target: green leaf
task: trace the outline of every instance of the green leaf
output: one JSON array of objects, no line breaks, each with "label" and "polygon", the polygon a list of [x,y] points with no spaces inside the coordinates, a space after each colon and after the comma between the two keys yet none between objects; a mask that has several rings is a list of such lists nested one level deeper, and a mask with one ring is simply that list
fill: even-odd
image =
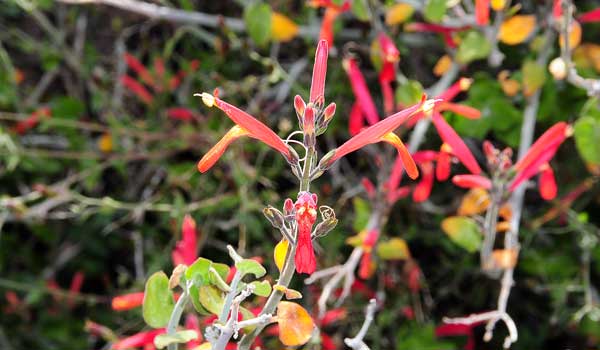
[{"label": "green leaf", "polygon": [[450,238],[454,242],[469,252],[473,253],[478,250],[482,242],[482,234],[478,225],[474,220],[468,217],[460,216],[456,216],[452,217],[449,217],[443,220],[441,225],[443,230]]},{"label": "green leaf", "polygon": [[67,96],[59,97],[52,100],[52,116],[54,117],[68,119],[76,119],[80,117],[85,111],[85,106],[83,102],[77,99]]},{"label": "green leaf", "polygon": [[171,344],[181,344],[186,343],[192,340],[198,339],[198,333],[193,330],[182,330],[176,332],[173,334],[160,334],[154,338],[154,344],[158,349],[162,349],[166,347]]},{"label": "green leaf", "polygon": [[600,164],[600,142],[597,141],[600,140],[600,120],[589,117],[582,117],[574,124],[574,136],[577,149],[585,162],[594,165]]},{"label": "green leaf", "polygon": [[467,64],[475,60],[486,58],[489,54],[491,50],[491,45],[485,37],[485,36],[477,31],[469,31],[463,39],[460,44],[457,51],[456,56],[457,61],[464,64]]},{"label": "green leaf", "polygon": [[266,274],[266,270],[261,264],[254,260],[250,259],[243,259],[243,260],[236,262],[235,265],[237,269],[241,274],[243,276],[250,273],[253,274],[256,278],[260,278]]},{"label": "green leaf", "polygon": [[530,95],[543,86],[546,79],[546,71],[545,67],[539,64],[533,60],[528,60],[523,63],[522,70],[522,75],[523,87],[525,95]]},{"label": "green leaf", "polygon": [[353,13],[356,17],[358,19],[361,21],[365,22],[370,20],[370,13],[368,7],[366,3],[366,0],[352,0],[352,4],[351,8]]},{"label": "green leaf", "polygon": [[447,0],[428,0],[424,10],[424,16],[427,21],[435,23],[440,23],[443,18],[446,12],[447,6]]},{"label": "green leaf", "polygon": [[272,12],[270,7],[268,4],[261,2],[254,2],[246,7],[244,14],[244,21],[245,21],[247,30],[250,36],[255,43],[260,46],[267,44],[271,37],[271,18]]},{"label": "green leaf", "polygon": [[254,292],[256,295],[265,297],[270,295],[272,290],[271,286],[269,282],[265,280],[261,281],[254,281],[250,284],[254,286],[255,287]]},{"label": "green leaf", "polygon": [[354,219],[353,228],[355,232],[359,232],[365,228],[368,222],[370,214],[370,208],[369,203],[358,197],[353,198],[354,212]]},{"label": "green leaf", "polygon": [[377,256],[383,260],[402,260],[410,258],[410,253],[407,244],[403,239],[397,238],[393,238],[388,241],[377,244]]},{"label": "green leaf", "polygon": [[211,313],[204,307],[200,301],[200,295],[199,290],[200,286],[192,285],[189,289],[190,298],[191,298],[194,309],[200,314],[203,315],[210,315]]},{"label": "green leaf", "polygon": [[223,291],[228,292],[231,290],[230,286],[228,285],[215,269],[211,267],[209,270],[209,279],[210,283],[214,285]]},{"label": "green leaf", "polygon": [[225,264],[219,263],[215,263],[213,262],[211,266],[213,268],[217,271],[220,277],[224,280],[226,280],[230,270],[229,266]]},{"label": "green leaf", "polygon": [[410,106],[419,102],[420,101],[424,90],[422,85],[418,81],[414,80],[408,80],[406,83],[399,85],[396,91],[396,102],[404,106]]},{"label": "green leaf", "polygon": [[224,299],[223,294],[220,290],[213,286],[209,285],[199,286],[199,300],[202,306],[207,310],[213,314],[219,315],[223,307],[224,303]]},{"label": "green leaf", "polygon": [[159,328],[166,326],[170,318],[174,305],[174,301],[172,292],[169,288],[169,280],[167,276],[164,272],[160,271],[153,274],[146,283],[143,304],[143,317],[146,323],[152,327]]},{"label": "green leaf", "polygon": [[185,273],[186,280],[191,281],[197,285],[207,284],[209,281],[209,270],[211,266],[212,262],[210,260],[200,257],[190,266],[187,269]]}]

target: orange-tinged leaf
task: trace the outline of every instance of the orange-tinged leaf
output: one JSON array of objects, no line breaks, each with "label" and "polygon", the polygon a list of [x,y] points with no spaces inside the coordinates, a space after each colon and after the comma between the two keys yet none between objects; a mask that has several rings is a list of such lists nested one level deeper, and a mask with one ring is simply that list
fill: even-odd
[{"label": "orange-tinged leaf", "polygon": [[515,15],[502,23],[498,35],[498,39],[502,42],[509,45],[516,45],[522,43],[529,37],[536,27],[536,19],[534,15]]},{"label": "orange-tinged leaf", "polygon": [[409,248],[405,240],[398,238],[393,238],[388,241],[382,242],[377,245],[377,254],[380,259],[385,260],[402,260],[409,259],[411,256]]},{"label": "orange-tinged leaf", "polygon": [[452,65],[452,60],[450,56],[448,55],[443,55],[437,62],[434,67],[433,70],[434,75],[439,76],[437,77],[441,76],[449,70]]},{"label": "orange-tinged leaf", "polygon": [[289,243],[286,239],[282,239],[275,247],[274,252],[274,260],[276,265],[280,272],[283,270],[284,265],[289,245]]},{"label": "orange-tinged leaf", "polygon": [[410,4],[402,3],[398,3],[387,10],[385,14],[385,23],[389,26],[400,24],[404,22],[411,17],[414,12],[414,8]]},{"label": "orange-tinged leaf", "polygon": [[298,33],[299,29],[298,25],[289,18],[281,13],[273,12],[271,16],[271,29],[272,31],[271,35],[273,40],[282,42],[286,42],[292,40]]},{"label": "orange-tinged leaf", "polygon": [[480,214],[486,211],[490,203],[490,197],[488,191],[482,188],[473,188],[464,196],[457,212],[461,216],[468,216]]},{"label": "orange-tinged leaf", "polygon": [[519,92],[521,88],[521,84],[517,80],[508,78],[510,74],[508,70],[502,70],[497,77],[503,91],[506,95],[510,97],[515,96]]},{"label": "orange-tinged leaf", "polygon": [[503,222],[498,222],[496,226],[496,231],[499,232],[506,232],[510,230],[510,222],[508,221],[501,221]]},{"label": "orange-tinged leaf", "polygon": [[113,145],[112,136],[108,133],[104,133],[98,140],[98,147],[101,152],[108,153],[112,151],[113,149]]},{"label": "orange-tinged leaf", "polygon": [[308,312],[301,306],[292,302],[281,301],[277,307],[277,316],[279,327],[279,338],[284,345],[289,346],[299,346],[305,344],[310,339],[315,326],[313,321]]},{"label": "orange-tinged leaf", "polygon": [[[577,21],[573,21],[571,24],[569,32],[569,47],[572,49],[576,48],[580,43],[581,41],[582,34],[582,30],[581,26]],[[561,34],[559,38],[559,43],[561,48],[565,46],[565,43],[564,36]]]},{"label": "orange-tinged leaf", "polygon": [[515,267],[517,260],[518,256],[518,252],[514,249],[497,249],[492,252],[492,257],[495,267],[503,269],[510,269]]},{"label": "orange-tinged leaf", "polygon": [[449,217],[443,220],[441,224],[442,230],[449,236],[452,241],[471,253],[477,251],[481,245],[482,240],[482,236],[480,228],[476,221],[468,217],[462,216],[452,216],[454,217]]},{"label": "orange-tinged leaf", "polygon": [[577,66],[583,68],[588,68],[592,67],[598,72],[600,72],[600,45],[596,44],[588,43],[584,43],[579,46],[574,50],[573,55],[573,59]]},{"label": "orange-tinged leaf", "polygon": [[506,203],[499,209],[499,216],[505,220],[509,221],[511,219],[512,215],[512,210],[510,204]]}]

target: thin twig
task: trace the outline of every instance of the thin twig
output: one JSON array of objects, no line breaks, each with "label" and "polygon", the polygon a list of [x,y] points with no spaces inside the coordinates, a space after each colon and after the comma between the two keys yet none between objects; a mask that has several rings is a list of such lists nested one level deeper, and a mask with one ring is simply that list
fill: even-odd
[{"label": "thin twig", "polygon": [[345,338],[344,342],[346,345],[354,350],[368,350],[370,349],[363,340],[373,320],[376,309],[376,299],[370,299],[369,304],[366,308],[365,315],[365,319],[363,324],[361,328],[357,334],[354,338]]}]

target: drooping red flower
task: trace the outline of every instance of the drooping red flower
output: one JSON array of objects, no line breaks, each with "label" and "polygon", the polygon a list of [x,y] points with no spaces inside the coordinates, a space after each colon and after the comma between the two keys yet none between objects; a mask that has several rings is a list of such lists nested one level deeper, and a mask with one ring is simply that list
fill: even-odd
[{"label": "drooping red flower", "polygon": [[131,336],[122,339],[118,341],[113,344],[111,349],[117,350],[121,350],[135,348],[144,347],[148,345],[153,345],[155,337],[166,332],[164,328],[160,329],[152,330],[150,331],[140,332]]},{"label": "drooping red flower", "polygon": [[373,198],[375,196],[376,190],[374,185],[368,178],[364,177],[361,179],[361,183],[366,192],[369,197],[369,198]]},{"label": "drooping red flower", "polygon": [[224,112],[236,125],[198,162],[198,170],[203,173],[210,169],[222,155],[229,145],[238,138],[246,135],[261,141],[283,154],[289,161],[292,161],[293,156],[289,148],[277,134],[261,122],[247,113],[228,103],[221,100],[217,97],[207,93],[202,93],[201,96],[204,103],[209,107],[216,106]]},{"label": "drooping red flower", "polygon": [[523,182],[529,179],[538,173],[542,165],[550,161],[554,156],[556,152],[565,139],[573,133],[572,127],[565,122],[559,122],[546,131],[530,148],[523,158],[518,161],[514,166],[514,168],[517,174],[510,185],[509,190],[513,191]]},{"label": "drooping red flower", "polygon": [[47,118],[51,117],[51,111],[48,107],[44,107],[38,109],[33,112],[25,119],[20,121],[14,126],[12,130],[21,135],[33,128],[40,122],[41,118]]},{"label": "drooping red flower", "polygon": [[399,138],[392,132],[398,127],[419,112],[424,112],[429,113],[435,106],[438,101],[434,100],[426,100],[424,95],[422,101],[415,105],[392,115],[363,130],[340,146],[333,151],[333,156],[329,157],[322,166],[326,168],[330,166],[338,159],[369,144],[384,141],[391,143],[397,148],[399,154],[402,158],[403,164],[409,176],[414,179],[418,176],[418,171],[410,154]]},{"label": "drooping red flower", "polygon": [[451,152],[452,148],[445,143],[443,143],[438,154],[436,168],[436,179],[439,181],[444,181],[448,179],[450,175],[452,156]]},{"label": "drooping red flower", "polygon": [[486,177],[480,175],[466,174],[461,175],[456,175],[452,178],[452,182],[456,185],[463,188],[476,188],[491,189],[492,185],[491,181]]},{"label": "drooping red flower", "polygon": [[166,114],[169,118],[186,122],[189,122],[195,119],[196,117],[195,113],[189,109],[184,107],[173,107],[175,108],[171,108],[167,109]]},{"label": "drooping red flower", "polygon": [[379,76],[379,81],[381,86],[384,104],[384,111],[387,115],[393,113],[394,107],[394,97],[392,85],[396,78],[396,65],[400,58],[400,53],[391,38],[383,32],[381,32],[378,37],[379,46],[383,63]]},{"label": "drooping red flower", "polygon": [[353,92],[361,109],[369,124],[374,124],[378,122],[380,118],[377,112],[377,109],[370,93],[365,80],[356,62],[353,58],[346,58],[343,62],[343,66],[349,78]]},{"label": "drooping red flower", "polygon": [[350,112],[349,119],[349,123],[348,127],[350,136],[354,136],[360,132],[364,126],[364,120],[363,116],[362,109],[358,102],[355,102],[352,107]]},{"label": "drooping red flower", "polygon": [[475,0],[475,15],[477,24],[483,26],[489,24],[490,8],[490,0]]},{"label": "drooping red flower", "polygon": [[297,244],[295,259],[296,269],[297,273],[303,273],[312,274],[316,269],[316,261],[311,238],[312,229],[317,217],[317,195],[309,192],[300,192],[297,200],[295,203],[296,221],[298,225]]},{"label": "drooping red flower", "polygon": [[172,252],[172,257],[173,265],[176,266],[180,264],[184,264],[189,266],[193,264],[197,257],[197,236],[196,223],[190,215],[186,215],[183,220],[182,227],[182,236],[181,240],[177,242]]},{"label": "drooping red flower", "polygon": [[430,162],[420,163],[420,166],[422,175],[421,179],[417,184],[413,192],[413,200],[418,203],[422,202],[428,199],[431,193],[434,181],[434,171],[433,164]]},{"label": "drooping red flower", "polygon": [[374,266],[372,256],[372,251],[378,239],[379,235],[379,230],[373,229],[368,231],[363,241],[361,246],[363,250],[363,254],[360,261],[359,270],[358,274],[361,279],[367,279],[371,276],[374,271]]},{"label": "drooping red flower", "polygon": [[448,102],[441,102],[437,109],[439,112],[446,111],[450,111],[469,119],[479,119],[481,116],[481,111],[475,108],[465,105]]},{"label": "drooping red flower", "polygon": [[452,150],[452,154],[456,156],[473,174],[477,175],[481,173],[481,169],[471,152],[464,142],[446,121],[440,113],[435,110],[432,116],[432,121],[440,136],[444,142],[450,146]]},{"label": "drooping red flower", "polygon": [[124,311],[132,309],[140,306],[143,304],[144,292],[134,292],[136,293],[131,293],[117,296],[112,299],[111,306],[113,310],[118,311]]},{"label": "drooping red flower", "polygon": [[442,35],[447,46],[451,48],[456,48],[457,44],[452,35],[453,33],[470,29],[470,26],[453,27],[441,25],[426,23],[416,22],[405,25],[405,30],[415,32],[430,32],[437,33]]},{"label": "drooping red flower", "polygon": [[331,46],[333,46],[334,39],[333,26],[335,21],[340,14],[350,9],[351,5],[350,1],[345,1],[340,5],[330,0],[310,0],[310,5],[314,7],[325,7],[325,11],[322,22],[319,37],[320,40],[324,40]]},{"label": "drooping red flower", "polygon": [[138,75],[143,82],[151,86],[156,86],[156,83],[152,75],[144,65],[134,56],[128,53],[125,53],[124,56],[125,63]]},{"label": "drooping red flower", "polygon": [[141,84],[133,78],[127,75],[123,75],[125,76],[121,76],[121,82],[126,88],[132,92],[143,102],[148,105],[152,104],[153,100],[152,94]]},{"label": "drooping red flower", "polygon": [[554,19],[558,20],[559,19],[561,18],[562,14],[562,8],[561,4],[562,0],[553,0],[553,11],[552,11]]},{"label": "drooping red flower", "polygon": [[551,200],[555,198],[557,194],[557,186],[556,181],[553,170],[548,163],[542,165],[540,172],[539,185],[539,190],[541,197],[545,200]]},{"label": "drooping red flower", "polygon": [[581,15],[577,17],[577,21],[581,23],[585,23],[596,22],[600,21],[600,7],[582,14]]}]

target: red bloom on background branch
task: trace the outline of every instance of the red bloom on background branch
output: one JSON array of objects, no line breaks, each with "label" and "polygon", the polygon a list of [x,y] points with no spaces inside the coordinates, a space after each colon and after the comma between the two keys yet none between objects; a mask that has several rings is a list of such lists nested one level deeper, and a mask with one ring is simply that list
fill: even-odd
[{"label": "red bloom on background branch", "polygon": [[583,15],[578,16],[577,21],[581,23],[585,23],[596,22],[600,21],[600,8],[596,8],[596,9],[590,11],[582,14]]},{"label": "red bloom on background branch", "polygon": [[483,26],[488,24],[489,22],[490,10],[490,0],[475,0],[475,15],[477,24]]},{"label": "red bloom on background branch", "polygon": [[132,309],[140,306],[143,304],[144,292],[134,292],[136,293],[131,293],[117,296],[112,299],[111,306],[113,310],[118,311],[124,311]]},{"label": "red bloom on background branch", "polygon": [[159,335],[165,333],[165,328],[150,331],[142,332],[133,335],[125,338],[118,341],[112,345],[112,349],[116,350],[136,348],[140,347],[151,346],[154,348],[154,338]]},{"label": "red bloom on background branch", "polygon": [[193,264],[197,257],[197,236],[196,223],[190,215],[186,215],[183,220],[182,227],[182,236],[181,240],[177,242],[172,252],[172,257],[173,265],[176,266],[180,264],[184,264],[189,266]]},{"label": "red bloom on background branch", "polygon": [[452,154],[456,156],[473,174],[478,174],[482,171],[476,160],[469,149],[464,142],[452,128],[438,112],[433,112],[432,120],[440,136],[445,143],[449,145],[452,150]]},{"label": "red bloom on background branch", "polygon": [[351,58],[348,58],[343,61],[343,66],[349,78],[353,92],[357,100],[358,106],[361,108],[362,112],[369,124],[376,124],[380,119],[375,104],[369,91],[369,89],[363,76],[355,60]]}]

